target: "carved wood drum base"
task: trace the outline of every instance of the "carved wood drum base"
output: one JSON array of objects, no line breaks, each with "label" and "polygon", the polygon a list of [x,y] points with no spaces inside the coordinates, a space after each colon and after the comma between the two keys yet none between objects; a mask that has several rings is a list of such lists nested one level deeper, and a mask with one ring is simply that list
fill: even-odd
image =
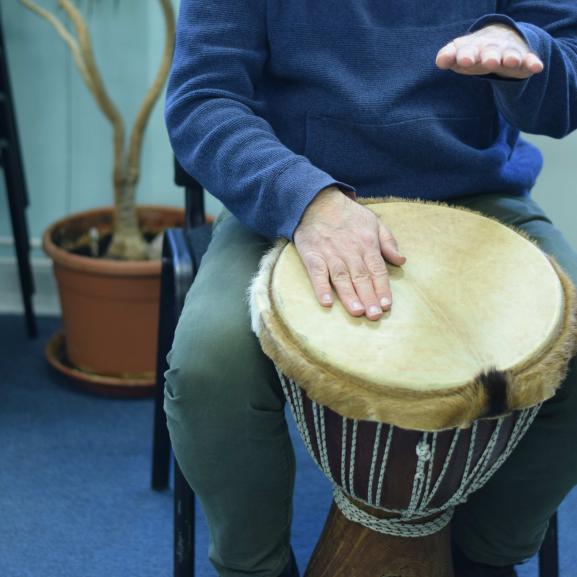
[{"label": "carved wood drum base", "polygon": [[311,558],[304,577],[454,577],[452,563],[449,525],[437,533],[424,537],[409,538],[397,537],[377,532],[346,519],[333,502],[322,534]]}]

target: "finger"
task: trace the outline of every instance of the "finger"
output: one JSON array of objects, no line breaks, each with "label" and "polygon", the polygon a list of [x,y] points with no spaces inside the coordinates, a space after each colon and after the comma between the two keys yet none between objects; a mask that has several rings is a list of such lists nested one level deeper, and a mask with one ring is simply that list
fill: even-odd
[{"label": "finger", "polygon": [[390,231],[382,225],[379,225],[379,243],[381,252],[386,259],[388,261],[398,266],[402,265],[406,262],[406,258],[400,254],[396,240]]},{"label": "finger", "polygon": [[544,68],[544,63],[534,54],[529,52],[525,57],[523,64],[526,69],[530,72],[534,74],[542,72]]},{"label": "finger", "polygon": [[520,51],[515,48],[506,48],[502,53],[502,64],[505,68],[512,69],[516,69],[520,68],[523,62],[523,57]]},{"label": "finger", "polygon": [[374,289],[372,279],[369,271],[362,259],[359,257],[349,256],[347,263],[351,275],[351,279],[356,292],[360,299],[364,307],[366,316],[371,320],[376,320],[382,316],[382,309]]},{"label": "finger", "polygon": [[336,257],[328,261],[329,274],[332,284],[336,291],[343,305],[350,314],[355,317],[362,316],[365,310],[353,286],[348,269],[344,262]]},{"label": "finger", "polygon": [[318,301],[322,306],[329,307],[333,305],[332,289],[330,284],[328,267],[323,257],[315,254],[304,256],[303,262],[308,273],[314,291]]},{"label": "finger", "polygon": [[480,59],[481,63],[484,68],[491,71],[497,70],[501,66],[502,58],[502,51],[501,47],[495,44],[488,44],[482,48]]},{"label": "finger", "polygon": [[380,305],[383,310],[387,310],[390,309],[392,302],[392,293],[390,288],[388,270],[381,254],[375,251],[366,254],[364,258],[368,270],[371,276],[374,290]]},{"label": "finger", "polygon": [[461,67],[466,68],[473,67],[479,60],[480,51],[477,46],[470,44],[465,44],[457,48],[456,60],[456,64]]},{"label": "finger", "polygon": [[444,69],[449,69],[454,65],[456,61],[455,59],[457,50],[455,44],[452,42],[442,48],[437,54],[436,60],[436,64],[439,68]]}]

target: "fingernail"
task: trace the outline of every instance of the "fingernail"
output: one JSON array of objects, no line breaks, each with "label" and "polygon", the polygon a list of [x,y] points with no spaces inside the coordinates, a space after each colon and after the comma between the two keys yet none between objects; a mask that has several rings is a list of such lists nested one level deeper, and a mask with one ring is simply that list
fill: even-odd
[{"label": "fingernail", "polygon": [[328,293],[326,293],[322,295],[321,299],[323,304],[329,304],[332,302],[332,298],[330,294]]},{"label": "fingernail", "polygon": [[353,301],[351,304],[351,308],[356,311],[363,310],[363,307],[361,303],[357,301]]},{"label": "fingernail", "polygon": [[382,311],[379,307],[372,305],[374,306],[370,306],[368,312],[369,316],[374,316],[379,315],[383,312]]},{"label": "fingernail", "polygon": [[382,308],[389,307],[387,306],[391,305],[391,300],[385,297],[384,297],[380,299],[380,303]]}]

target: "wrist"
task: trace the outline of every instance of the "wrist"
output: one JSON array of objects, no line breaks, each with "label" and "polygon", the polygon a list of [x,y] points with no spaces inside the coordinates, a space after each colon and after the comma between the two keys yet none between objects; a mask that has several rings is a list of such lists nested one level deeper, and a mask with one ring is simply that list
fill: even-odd
[{"label": "wrist", "polygon": [[328,211],[334,210],[334,206],[342,206],[351,199],[339,187],[332,185],[320,190],[308,205],[303,213],[299,224],[295,230],[295,234],[303,223],[309,223],[315,221]]},{"label": "wrist", "polygon": [[318,194],[315,197],[312,202],[317,201],[315,200],[321,199],[319,200],[330,198],[339,198],[348,195],[344,191],[335,185],[331,185],[320,190]]},{"label": "wrist", "polygon": [[350,200],[350,197],[342,190],[336,186],[332,185],[320,190],[318,194],[314,198],[305,211],[305,215],[308,212],[314,211],[318,209],[322,211],[325,207],[333,206],[338,203],[344,203]]}]

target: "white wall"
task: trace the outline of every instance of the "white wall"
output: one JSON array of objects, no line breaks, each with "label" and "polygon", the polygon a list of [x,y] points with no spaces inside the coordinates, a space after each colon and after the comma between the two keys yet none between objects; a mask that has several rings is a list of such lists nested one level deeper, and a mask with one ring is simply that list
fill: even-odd
[{"label": "white wall", "polygon": [[577,250],[577,131],[562,140],[557,140],[546,137],[529,135],[525,137],[539,147],[543,153],[544,159],[544,168],[533,191],[533,196],[544,209],[549,217],[564,234],[572,246]]}]

